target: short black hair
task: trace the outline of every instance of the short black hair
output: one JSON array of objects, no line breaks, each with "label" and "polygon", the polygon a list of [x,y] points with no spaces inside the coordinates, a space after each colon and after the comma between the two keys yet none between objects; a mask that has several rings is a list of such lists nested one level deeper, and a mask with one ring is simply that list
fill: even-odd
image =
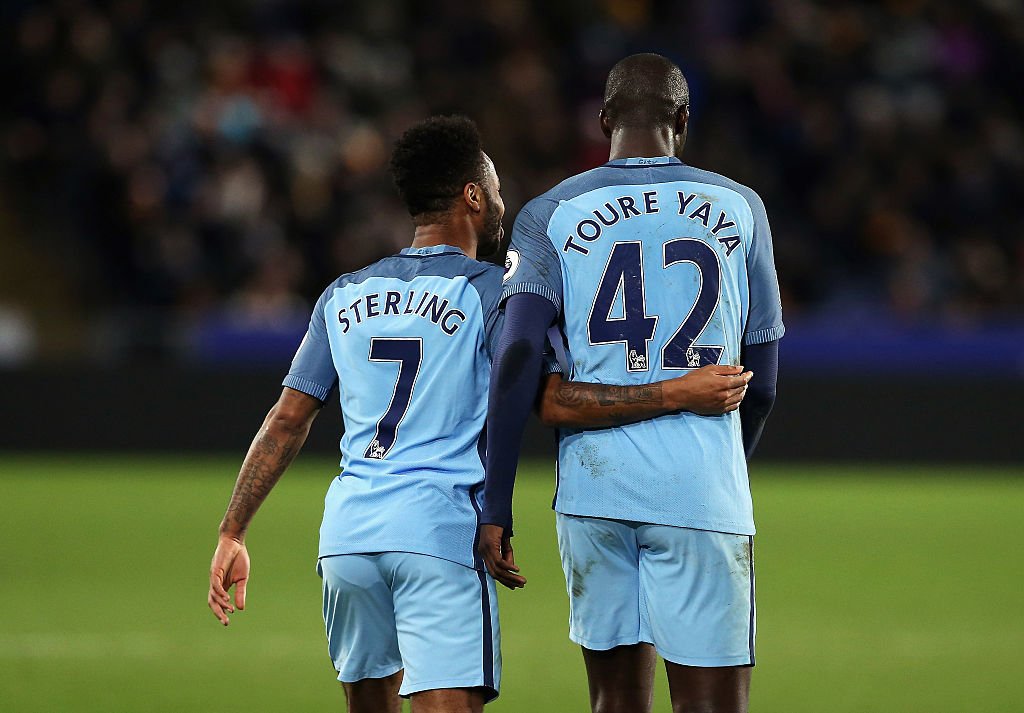
[{"label": "short black hair", "polygon": [[396,187],[411,216],[416,217],[422,214],[447,212],[468,182],[482,182],[484,175],[484,163],[481,137],[475,123],[464,115],[431,117],[408,129],[395,144],[390,166]]},{"label": "short black hair", "polygon": [[620,61],[611,69],[606,82],[604,97],[604,110],[609,122],[614,125],[642,128],[662,126],[674,123],[678,110],[689,103],[689,92],[687,83],[679,67],[670,60],[661,55],[650,53],[630,55]]}]

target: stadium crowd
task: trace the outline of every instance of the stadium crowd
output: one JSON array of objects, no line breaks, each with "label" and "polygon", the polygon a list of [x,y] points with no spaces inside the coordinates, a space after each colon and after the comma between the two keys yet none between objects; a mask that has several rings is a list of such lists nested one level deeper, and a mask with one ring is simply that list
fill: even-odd
[{"label": "stadium crowd", "polygon": [[3,230],[8,274],[45,270],[30,323],[64,323],[77,350],[109,357],[161,357],[189,352],[212,328],[302,332],[313,300],[332,278],[405,246],[411,230],[385,170],[392,142],[411,122],[432,113],[465,112],[477,120],[501,176],[510,218],[525,201],[572,173],[604,162],[608,147],[596,123],[604,77],[615,60],[635,51],[657,51],[679,61],[691,84],[692,120],[685,161],[729,176],[758,190],[768,208],[788,318],[855,320],[878,316],[913,323],[1019,320],[1024,297],[1024,106],[1019,75],[1024,49],[1024,5],[1010,0],[843,2],[724,0],[484,1],[266,0],[215,3],[63,0],[55,3],[9,3],[0,15],[13,36],[0,50],[10,83],[0,114]]}]

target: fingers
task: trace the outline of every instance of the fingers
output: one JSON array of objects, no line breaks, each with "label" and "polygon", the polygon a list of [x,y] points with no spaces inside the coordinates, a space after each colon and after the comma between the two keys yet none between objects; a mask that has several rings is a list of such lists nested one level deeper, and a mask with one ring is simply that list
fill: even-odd
[{"label": "fingers", "polygon": [[490,574],[497,582],[510,589],[522,588],[526,583],[526,579],[518,574],[519,569],[514,560],[514,556],[509,537],[505,536],[501,527],[486,524],[480,527],[478,553]]},{"label": "fingers", "polygon": [[210,583],[208,595],[208,605],[213,613],[225,627],[229,624],[228,613],[234,613],[235,609],[231,602],[229,594],[225,585],[230,586],[228,579],[228,569],[232,568],[233,561],[226,561],[225,553],[219,544],[210,567]]},{"label": "fingers", "polygon": [[235,603],[239,611],[244,610],[245,606],[245,602],[247,582],[247,578],[244,578],[237,581],[235,591]]},{"label": "fingers", "polygon": [[223,585],[224,576],[225,576],[224,570],[217,568],[212,568],[210,576],[210,585],[209,598],[219,604],[222,609],[233,612],[231,605],[229,596]]},{"label": "fingers", "polygon": [[518,568],[503,560],[487,562],[488,571],[495,580],[504,586],[512,590],[526,586],[526,578],[517,574]]},{"label": "fingers", "polygon": [[483,558],[488,571],[495,580],[504,586],[512,590],[524,587],[527,579],[518,574],[519,568],[515,564],[510,551],[508,557],[502,557],[499,544],[495,543],[493,547],[489,547]]},{"label": "fingers", "polygon": [[515,564],[510,551],[508,557],[503,557],[499,548],[495,547],[489,553],[489,557],[486,558],[489,571],[494,579],[509,589],[515,589],[525,587],[526,579],[518,573],[520,568]]},{"label": "fingers", "polygon": [[224,626],[228,625],[229,621],[228,617],[218,600],[215,599],[212,589],[208,595],[208,605],[214,615]]},{"label": "fingers", "polygon": [[520,570],[515,565],[514,551],[509,537],[503,537],[502,548],[504,555],[504,560],[509,563],[512,570],[517,572]]},{"label": "fingers", "polygon": [[728,380],[728,388],[733,388],[745,385],[749,383],[753,375],[752,371],[746,371],[746,372],[724,375],[720,376]]},{"label": "fingers", "polygon": [[745,397],[748,388],[749,376],[739,386],[727,390],[724,394],[724,404],[727,413],[736,409]]},{"label": "fingers", "polygon": [[731,413],[739,408],[745,394],[742,393],[738,395],[730,398],[723,404],[723,413]]},{"label": "fingers", "polygon": [[229,620],[227,614],[234,612],[227,594],[220,583],[219,578],[215,579],[215,575],[211,572],[211,585],[208,594],[208,605],[215,616],[224,626],[228,626]]},{"label": "fingers", "polygon": [[730,376],[737,375],[743,372],[743,365],[710,365],[706,367],[703,367],[712,373],[723,376]]}]

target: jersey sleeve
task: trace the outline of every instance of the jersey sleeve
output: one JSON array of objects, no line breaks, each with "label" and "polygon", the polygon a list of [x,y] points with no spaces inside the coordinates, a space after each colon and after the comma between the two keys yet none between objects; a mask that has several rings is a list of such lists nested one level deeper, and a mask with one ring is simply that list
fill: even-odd
[{"label": "jersey sleeve", "polygon": [[556,356],[553,351],[546,351],[543,355],[543,360],[542,373],[547,374],[554,374],[556,373],[564,375],[564,371]]},{"label": "jersey sleeve", "polygon": [[536,198],[522,209],[516,219],[506,260],[506,270],[501,298],[502,302],[513,294],[532,293],[548,299],[561,313],[563,289],[560,259],[547,234],[547,224],[551,214]]},{"label": "jersey sleeve", "polygon": [[477,290],[480,300],[483,324],[483,340],[488,357],[492,362],[495,357],[504,322],[504,315],[499,309],[502,287],[499,268],[489,264],[488,269],[474,274],[469,278]]},{"label": "jersey sleeve", "polygon": [[325,310],[329,289],[319,299],[313,311],[307,331],[293,359],[288,373],[282,383],[283,386],[303,392],[321,401],[325,401],[338,380],[337,374],[331,354],[325,319]]},{"label": "jersey sleeve", "polygon": [[[489,358],[493,361],[497,353],[499,343],[505,323],[505,316],[504,307],[499,307],[501,290],[495,292],[496,299],[488,303],[484,303],[485,340]],[[564,371],[554,348],[549,342],[542,356],[542,374],[560,373]]]},{"label": "jersey sleeve", "polygon": [[749,310],[744,336],[744,345],[756,345],[780,339],[785,332],[782,316],[781,298],[774,261],[771,233],[763,203],[758,195],[751,191],[748,200],[753,216],[753,235],[747,261],[749,292]]}]

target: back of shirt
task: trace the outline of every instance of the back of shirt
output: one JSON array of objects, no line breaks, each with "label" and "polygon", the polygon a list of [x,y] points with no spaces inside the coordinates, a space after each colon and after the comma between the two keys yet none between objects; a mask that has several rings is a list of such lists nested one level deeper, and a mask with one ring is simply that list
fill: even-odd
[{"label": "back of shirt", "polygon": [[[569,179],[528,204],[516,219],[502,298],[527,291],[547,297],[559,310],[572,380],[616,384],[648,383],[677,376],[707,364],[739,364],[742,346],[780,339],[784,330],[769,229],[762,202],[754,192],[721,176],[684,165],[673,157],[618,160]],[[561,432],[556,510],[566,514],[614,518],[744,534],[755,532],[738,412],[712,418],[684,412],[621,427]]]},{"label": "back of shirt", "polygon": [[283,384],[323,400],[337,382],[346,430],[341,440],[342,471],[329,488],[320,536],[319,556],[386,551],[414,552],[441,557],[468,566],[476,566],[474,547],[479,508],[475,492],[483,482],[482,445],[492,344],[499,331],[496,305],[501,285],[501,268],[472,260],[455,247],[441,246],[406,250],[355,273],[342,276],[323,293],[314,311],[308,332]]}]

